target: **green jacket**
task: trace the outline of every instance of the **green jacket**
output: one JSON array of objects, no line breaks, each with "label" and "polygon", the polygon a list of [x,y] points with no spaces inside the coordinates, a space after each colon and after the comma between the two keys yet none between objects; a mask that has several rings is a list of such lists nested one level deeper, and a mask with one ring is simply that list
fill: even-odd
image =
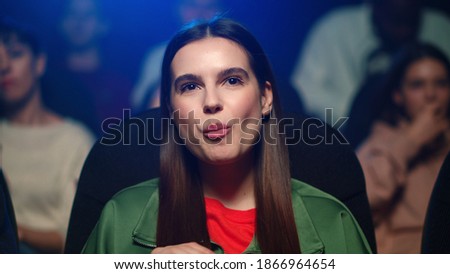
[{"label": "green jacket", "polygon": [[[156,236],[159,199],[158,190],[159,179],[152,179],[123,190],[117,194],[106,204],[99,221],[90,236],[82,252],[87,253],[130,253],[134,254],[151,253],[156,246]],[[371,253],[369,245],[362,231],[354,218],[346,207],[334,197],[302,182],[292,179],[292,196],[294,212],[302,253]],[[255,237],[244,253],[261,253]],[[223,253],[223,249],[216,244],[212,243],[213,251],[217,253]]]}]

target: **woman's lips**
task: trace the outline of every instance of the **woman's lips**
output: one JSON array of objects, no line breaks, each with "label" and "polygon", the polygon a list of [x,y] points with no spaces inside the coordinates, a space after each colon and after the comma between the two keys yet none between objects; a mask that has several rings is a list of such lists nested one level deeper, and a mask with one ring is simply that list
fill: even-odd
[{"label": "woman's lips", "polygon": [[230,127],[226,126],[222,124],[209,124],[203,131],[203,135],[209,139],[221,139],[225,137],[228,133],[230,131]]},{"label": "woman's lips", "polygon": [[4,79],[0,81],[0,86],[3,88],[7,88],[13,85],[14,83],[15,82],[11,79]]}]

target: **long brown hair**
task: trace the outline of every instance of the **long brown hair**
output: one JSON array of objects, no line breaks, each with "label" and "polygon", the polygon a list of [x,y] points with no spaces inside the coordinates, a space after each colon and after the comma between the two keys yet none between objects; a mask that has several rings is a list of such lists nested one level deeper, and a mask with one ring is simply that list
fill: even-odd
[{"label": "long brown hair", "polygon": [[[281,114],[275,81],[268,59],[256,39],[243,26],[229,19],[217,18],[206,22],[196,23],[187,26],[175,35],[168,45],[165,54],[162,67],[161,94],[161,113],[163,118],[171,118],[170,102],[171,78],[171,64],[176,52],[189,43],[209,37],[221,37],[235,42],[246,50],[250,65],[257,78],[260,90],[263,91],[266,81],[272,83],[273,95],[273,107],[269,119],[264,119],[261,134],[261,139],[255,146],[256,167],[257,175],[255,187],[256,212],[256,237],[263,253],[300,253],[300,246],[292,206],[289,161],[288,153],[283,137],[280,132],[276,118]],[[173,123],[168,123],[164,129],[164,140],[168,141],[161,147],[160,156],[160,202],[157,235],[157,245],[162,246],[178,244],[194,241],[210,248],[210,241],[206,225],[206,216],[202,186],[195,157],[189,152],[185,145],[179,145],[182,141]],[[268,138],[276,138],[268,143]]]}]

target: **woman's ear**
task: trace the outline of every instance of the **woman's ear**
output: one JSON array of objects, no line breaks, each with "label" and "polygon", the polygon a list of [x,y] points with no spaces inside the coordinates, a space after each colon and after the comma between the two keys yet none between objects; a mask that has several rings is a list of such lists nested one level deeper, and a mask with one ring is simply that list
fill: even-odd
[{"label": "woman's ear", "polygon": [[35,73],[40,77],[42,77],[44,74],[46,70],[47,58],[46,54],[42,53],[36,56],[35,63]]},{"label": "woman's ear", "polygon": [[270,82],[267,81],[265,82],[264,91],[261,97],[261,102],[262,112],[263,116],[267,115],[271,112],[272,108],[273,100],[273,93],[272,86]]},{"label": "woman's ear", "polygon": [[400,90],[399,91],[398,89],[394,91],[392,95],[392,99],[395,104],[396,105],[400,107],[404,105],[404,100],[403,95]]}]

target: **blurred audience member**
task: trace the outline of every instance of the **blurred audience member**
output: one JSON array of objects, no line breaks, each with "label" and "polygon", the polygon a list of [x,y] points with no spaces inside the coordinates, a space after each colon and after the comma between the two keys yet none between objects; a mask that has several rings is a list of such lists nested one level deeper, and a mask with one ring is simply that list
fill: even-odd
[{"label": "blurred audience member", "polygon": [[[165,41],[148,50],[144,58],[144,61],[142,65],[140,76],[131,94],[131,104],[133,109],[137,112],[144,110],[151,107],[159,107],[160,90],[159,90],[161,71],[161,66],[165,49],[168,41]],[[222,7],[221,0],[177,0],[174,6],[176,16],[182,25],[184,25],[196,19],[209,19],[218,14]]]},{"label": "blurred audience member", "polygon": [[103,39],[108,33],[109,25],[102,11],[102,2],[98,0],[64,0],[63,14],[60,27],[65,43],[63,50],[50,55],[49,72],[44,84],[53,92],[48,94],[45,99],[52,108],[59,113],[70,116],[82,121],[92,129],[97,135],[101,135],[101,124],[107,117],[122,117],[122,108],[129,108],[129,96],[132,84],[124,75],[113,69],[105,55],[102,43]]},{"label": "blurred audience member", "polygon": [[44,252],[56,253],[62,251],[76,185],[84,160],[93,142],[92,136],[85,128],[75,121],[63,118],[48,110],[42,103],[40,81],[46,67],[46,58],[34,33],[27,27],[8,19],[1,19],[0,24],[0,108],[3,112],[0,121],[0,146],[2,150],[2,165],[10,192],[17,220],[21,252],[27,253]]},{"label": "blurred audience member", "polygon": [[357,154],[363,168],[366,180],[368,197],[372,209],[376,233],[378,253],[419,253],[423,226],[428,203],[437,175],[446,155],[450,150],[450,63],[444,54],[434,46],[427,44],[415,44],[404,49],[394,60],[391,68],[386,76],[384,88],[386,102],[379,117],[373,126],[371,134],[358,150]]},{"label": "blurred audience member", "polygon": [[311,32],[291,77],[291,81],[303,100],[307,112],[321,118],[325,116],[325,108],[333,108],[334,117],[347,116],[351,104],[358,89],[370,75],[384,72],[390,64],[392,55],[404,44],[417,40],[431,43],[437,46],[450,56],[450,19],[437,11],[424,8],[421,0],[369,0],[360,5],[342,8],[332,12],[320,20]]}]

